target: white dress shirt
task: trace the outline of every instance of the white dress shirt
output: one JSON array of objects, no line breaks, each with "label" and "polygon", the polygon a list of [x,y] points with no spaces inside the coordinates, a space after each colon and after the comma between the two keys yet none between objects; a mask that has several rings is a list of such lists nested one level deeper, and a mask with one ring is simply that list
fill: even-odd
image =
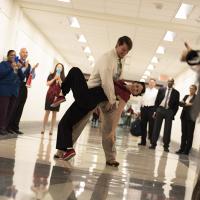
[{"label": "white dress shirt", "polygon": [[[165,92],[165,96],[162,102],[161,102],[160,106],[165,107],[166,98],[167,98],[167,104],[166,104],[166,109],[168,109],[169,108],[169,105],[168,104],[169,104],[170,96],[171,96],[171,92],[172,92],[173,88],[169,88],[167,87],[166,92]],[[168,98],[167,98],[167,94],[168,94]],[[168,91],[169,91],[169,94],[168,94]],[[170,90],[170,91],[169,91]]]},{"label": "white dress shirt", "polygon": [[189,95],[186,100],[185,102],[186,104],[190,103],[190,102],[193,97],[193,95],[191,96]]},{"label": "white dress shirt", "polygon": [[152,88],[146,88],[146,90],[143,96],[142,97],[142,106],[146,106],[150,107],[148,106],[153,106],[155,105],[155,101],[158,93],[158,89],[154,88],[150,89]]},{"label": "white dress shirt", "polygon": [[[104,92],[108,99],[111,104],[113,104],[116,102],[116,98],[115,93],[113,79],[116,78],[118,62],[119,62],[119,58],[118,57],[115,49],[112,50],[104,54],[96,63],[87,83],[88,87],[89,88],[93,88],[99,86],[100,86],[103,88]],[[122,65],[122,69],[123,69],[124,61],[124,59],[121,60]],[[122,74],[121,73],[120,80],[122,76]]]}]

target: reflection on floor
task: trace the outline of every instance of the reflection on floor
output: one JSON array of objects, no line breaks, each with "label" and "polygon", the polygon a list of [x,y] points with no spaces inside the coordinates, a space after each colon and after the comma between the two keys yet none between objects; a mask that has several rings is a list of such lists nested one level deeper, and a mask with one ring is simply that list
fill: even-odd
[{"label": "reflection on floor", "polygon": [[170,149],[172,153],[165,153],[160,145],[155,152],[145,147],[138,148],[137,143],[137,139],[128,134],[128,132],[118,128],[117,137],[118,160],[121,166],[117,169],[110,167],[105,167],[104,155],[101,144],[101,135],[98,129],[92,128],[88,125],[83,132],[76,145],[77,156],[69,162],[53,159],[55,148],[56,134],[50,137],[47,132],[43,137],[40,134],[41,123],[23,123],[22,130],[27,134],[17,137],[0,138],[0,199],[38,200],[42,199],[47,200],[74,200],[78,199],[83,200],[158,200],[190,200],[193,186],[197,169],[198,158],[192,155],[189,157],[186,156],[180,157],[173,153],[176,147]]}]

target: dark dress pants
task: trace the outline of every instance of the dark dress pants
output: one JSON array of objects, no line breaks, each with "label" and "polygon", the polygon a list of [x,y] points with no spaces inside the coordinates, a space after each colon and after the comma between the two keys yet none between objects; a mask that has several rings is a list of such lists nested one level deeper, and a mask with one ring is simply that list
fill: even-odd
[{"label": "dark dress pants", "polygon": [[146,144],[147,130],[147,124],[148,126],[148,139],[150,140],[150,144],[151,142],[152,136],[154,124],[153,114],[154,112],[154,108],[153,106],[149,107],[145,106],[143,107],[141,107],[141,125],[142,131],[141,142],[142,144]]},{"label": "dark dress pants", "polygon": [[66,95],[70,90],[71,88],[75,100],[66,112],[60,121],[58,125],[57,143],[56,146],[57,149],[65,151],[73,146],[72,137],[72,130],[73,126],[81,120],[85,115],[96,107],[100,102],[107,101],[107,97],[106,97],[102,88],[100,87],[90,89],[89,90],[85,79],[80,69],[75,67],[70,70],[63,83],[61,87],[64,95]]},{"label": "dark dress pants", "polygon": [[14,96],[0,96],[0,130],[6,130],[11,117],[11,113],[13,113],[14,107],[15,109],[16,97]]},{"label": "dark dress pants", "polygon": [[15,107],[11,115],[12,115],[8,126],[9,128],[10,129],[17,132],[18,130],[19,132],[19,125],[23,111],[25,103],[26,103],[27,97],[27,90],[26,83],[24,82],[22,82],[19,90],[19,94],[17,98]]},{"label": "dark dress pants", "polygon": [[174,116],[173,111],[170,109],[166,109],[162,107],[159,107],[156,112],[156,117],[153,131],[152,140],[152,144],[153,146],[157,146],[157,142],[159,137],[161,128],[164,119],[165,121],[164,127],[164,131],[163,138],[164,148],[168,148],[169,146],[170,141],[171,137],[171,133],[172,123]]},{"label": "dark dress pants", "polygon": [[181,119],[182,136],[181,137],[181,145],[180,150],[185,152],[188,153],[190,152],[192,146],[193,140],[194,131],[195,127],[195,122],[191,120],[183,119]]}]

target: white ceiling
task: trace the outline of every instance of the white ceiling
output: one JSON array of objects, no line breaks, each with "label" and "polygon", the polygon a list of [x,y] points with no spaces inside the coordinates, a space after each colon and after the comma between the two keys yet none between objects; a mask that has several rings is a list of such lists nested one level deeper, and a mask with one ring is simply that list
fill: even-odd
[{"label": "white ceiling", "polygon": [[[128,55],[125,68],[125,78],[133,80],[140,79],[156,52],[157,47],[160,45],[166,47],[166,53],[158,56],[160,62],[154,66],[156,67],[151,76],[157,78],[162,74],[174,77],[187,67],[179,62],[179,57],[183,47],[183,41],[188,41],[195,47],[200,47],[200,0],[184,0],[184,3],[194,4],[192,12],[187,20],[178,20],[174,18],[183,0],[92,0],[71,0],[71,3],[58,2],[57,0],[18,0],[25,13],[38,28],[58,50],[68,62],[81,68],[86,73],[90,73],[92,69],[83,50],[84,45],[78,42],[76,35],[81,33],[87,38],[87,45],[91,48],[93,57],[97,59],[105,52],[114,47],[119,36],[127,35],[133,39],[134,43],[132,51]],[[71,28],[67,20],[68,16],[76,16],[80,24],[80,29]],[[176,37],[174,42],[167,42],[162,40],[167,30],[176,32]],[[155,7],[163,7],[160,9]]]}]

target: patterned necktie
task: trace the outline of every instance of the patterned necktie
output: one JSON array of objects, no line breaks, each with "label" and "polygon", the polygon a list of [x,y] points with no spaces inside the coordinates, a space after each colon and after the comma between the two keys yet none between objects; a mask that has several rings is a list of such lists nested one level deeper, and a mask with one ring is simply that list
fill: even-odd
[{"label": "patterned necktie", "polygon": [[117,67],[117,72],[114,78],[115,80],[119,80],[120,77],[122,72],[122,65],[120,57],[118,60]]},{"label": "patterned necktie", "polygon": [[166,98],[164,105],[164,108],[167,108],[168,106],[168,101],[171,88],[170,90],[168,87],[168,90]]}]

